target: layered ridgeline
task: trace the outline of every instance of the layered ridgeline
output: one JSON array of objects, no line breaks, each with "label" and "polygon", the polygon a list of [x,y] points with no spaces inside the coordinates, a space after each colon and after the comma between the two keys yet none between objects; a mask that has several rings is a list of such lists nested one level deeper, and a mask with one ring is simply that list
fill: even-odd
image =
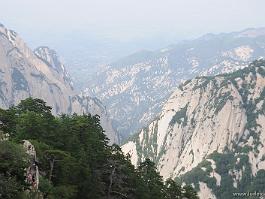
[{"label": "layered ridgeline", "polygon": [[76,113],[80,114],[85,113],[97,114],[100,115],[102,125],[111,141],[112,142],[118,142],[117,136],[112,127],[112,125],[106,110],[100,101],[96,98],[92,98],[83,94],[77,95],[73,88],[71,79],[64,66],[59,59],[55,51],[51,50],[47,47],[42,47],[38,48],[33,52],[19,36],[14,31],[6,29],[3,25],[0,25],[0,95],[0,108],[7,108],[14,104],[18,104],[21,100],[30,96],[36,98],[40,98],[46,101],[48,105],[53,106],[53,114],[68,113]]},{"label": "layered ridgeline", "polygon": [[160,115],[152,122],[121,147],[125,153],[131,154],[131,160],[134,165],[146,158],[150,158],[156,163],[161,174],[166,180],[168,177],[179,178],[185,182],[193,183],[200,192],[201,198],[233,198],[232,192],[261,191],[265,192],[265,88],[265,60],[259,60],[254,62],[248,67],[229,74],[214,76],[197,77],[182,84],[179,87],[170,97],[163,107]]},{"label": "layered ridgeline", "polygon": [[142,127],[149,122],[159,113],[164,102],[174,90],[181,81],[193,78],[199,75],[215,75],[220,73],[229,72],[245,67],[249,62],[254,60],[265,54],[265,29],[250,29],[244,31],[217,35],[209,34],[197,39],[190,41],[185,41],[167,48],[156,51],[142,51],[129,56],[109,65],[105,71],[98,74],[89,84],[88,91],[101,99],[106,106],[117,123],[116,128],[124,137]]}]

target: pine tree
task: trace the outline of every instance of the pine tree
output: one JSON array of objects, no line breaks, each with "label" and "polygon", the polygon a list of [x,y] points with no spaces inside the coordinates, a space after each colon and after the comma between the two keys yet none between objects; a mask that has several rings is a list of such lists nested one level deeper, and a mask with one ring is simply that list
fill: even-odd
[{"label": "pine tree", "polygon": [[178,183],[171,179],[168,179],[165,183],[165,185],[166,199],[181,199],[182,197],[182,189],[181,185],[178,184]]},{"label": "pine tree", "polygon": [[145,191],[148,198],[153,199],[159,199],[163,198],[165,194],[164,191],[164,186],[162,178],[157,171],[157,170],[154,163],[149,159],[146,159],[144,162],[140,163],[139,167],[138,168],[138,173],[140,177],[140,178],[143,182],[143,188],[146,189],[141,191]]}]

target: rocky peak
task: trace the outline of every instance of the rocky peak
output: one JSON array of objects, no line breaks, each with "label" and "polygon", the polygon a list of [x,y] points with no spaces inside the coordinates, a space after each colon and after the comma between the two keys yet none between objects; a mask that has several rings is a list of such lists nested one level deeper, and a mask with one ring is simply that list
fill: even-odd
[{"label": "rocky peak", "polygon": [[66,70],[64,65],[61,60],[56,51],[46,46],[42,46],[37,48],[34,50],[35,55],[44,62],[55,71],[59,74],[63,76],[64,80],[72,86],[73,86],[72,80],[71,80],[70,76]]},{"label": "rocky peak", "polygon": [[216,34],[209,34],[193,40],[180,42],[180,43],[155,51],[146,51],[135,53],[109,65],[106,70],[98,74],[90,81],[88,90],[94,95],[98,97],[108,108],[113,118],[117,123],[117,130],[126,138],[129,133],[133,134],[151,121],[161,110],[163,104],[179,84],[187,79],[191,79],[197,76],[207,76],[233,72],[233,71],[247,67],[250,62],[257,59],[265,54],[265,44],[264,29],[254,29],[237,32]]},{"label": "rocky peak", "polygon": [[61,72],[65,72],[65,68],[63,64],[57,54],[55,50],[48,48],[50,47],[44,46],[43,46],[36,48],[34,51],[35,55],[36,55],[45,62],[48,64],[46,65],[48,65],[59,73]]},{"label": "rocky peak", "polygon": [[118,141],[116,132],[113,130],[111,121],[104,106],[98,100],[85,96],[80,97],[77,92],[73,89],[71,79],[59,57],[55,51],[50,49],[47,47],[40,47],[33,52],[21,38],[13,31],[6,28],[2,25],[0,28],[0,108],[7,108],[18,103],[25,98],[30,97],[43,99],[49,106],[53,107],[53,114],[67,114],[78,113],[76,114],[90,113],[93,115],[98,114],[101,119],[103,128],[109,138],[111,143]]},{"label": "rocky peak", "polygon": [[15,42],[17,38],[15,37],[17,37],[17,33],[15,31],[11,30],[5,28],[3,24],[0,24],[0,30],[1,34],[6,36],[11,43],[14,43]]},{"label": "rocky peak", "polygon": [[[263,143],[265,142],[265,60],[257,60],[244,69],[228,74],[213,76],[198,77],[181,84],[170,97],[163,107],[161,112],[158,117],[125,144],[122,147],[123,151],[130,154],[132,158],[132,163],[136,165],[146,158],[150,158],[155,161],[161,173],[166,180],[169,177],[182,177],[190,183],[198,184],[198,189],[206,186],[203,182],[209,183],[205,190],[211,186],[213,192],[224,183],[222,179],[231,179],[231,187],[237,188],[247,186],[246,182],[240,181],[250,175],[254,178],[256,175],[260,175],[260,171],[265,171],[265,147]],[[224,170],[221,162],[226,162],[230,169]],[[212,180],[216,181],[215,185],[210,184]]]}]

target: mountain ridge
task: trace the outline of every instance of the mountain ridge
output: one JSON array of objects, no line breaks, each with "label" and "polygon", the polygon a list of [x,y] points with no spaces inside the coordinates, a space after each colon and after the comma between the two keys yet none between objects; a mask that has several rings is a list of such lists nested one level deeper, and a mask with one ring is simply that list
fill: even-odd
[{"label": "mountain ridge", "polygon": [[87,92],[98,97],[106,106],[109,109],[117,130],[121,135],[125,139],[151,121],[159,112],[164,102],[179,84],[184,81],[199,76],[204,76],[213,75],[230,72],[246,67],[252,61],[265,55],[265,35],[262,27],[261,29],[254,29],[256,31],[255,36],[247,34],[252,29],[239,32],[220,34],[212,36],[207,35],[190,41],[183,41],[178,44],[154,51],[144,51],[144,53],[136,53],[118,61],[106,66],[105,71],[98,73],[93,80],[89,82],[91,88],[86,88]]},{"label": "mountain ridge", "polygon": [[76,113],[81,114],[86,113],[97,114],[101,116],[101,123],[112,143],[114,142],[119,143],[116,132],[113,130],[112,125],[106,110],[100,101],[85,95],[81,93],[77,94],[73,87],[71,78],[65,69],[56,52],[46,47],[40,47],[33,51],[32,51],[17,33],[0,25],[0,64],[1,74],[0,78],[1,82],[0,95],[0,108],[7,108],[13,105],[17,105],[21,100],[29,97],[40,98],[46,101],[48,105],[53,107],[53,114],[58,114],[67,113],[65,114]]},{"label": "mountain ridge", "polygon": [[[265,150],[264,144],[265,140],[265,60],[257,60],[245,68],[228,74],[206,77],[198,77],[187,81],[179,86],[164,105],[158,118],[152,122],[125,144],[122,147],[123,153],[130,154],[132,163],[136,165],[145,158],[149,158],[155,162],[162,176],[166,179],[170,177],[180,179],[187,183],[194,184],[196,188],[200,193],[201,198],[208,197],[214,198],[232,198],[232,192],[239,191],[250,188],[257,178],[265,172],[265,160],[264,156]],[[232,165],[226,170],[222,167],[226,165]],[[229,182],[224,181],[229,178]],[[224,185],[229,183],[229,187]],[[249,180],[244,181],[245,177]]]}]

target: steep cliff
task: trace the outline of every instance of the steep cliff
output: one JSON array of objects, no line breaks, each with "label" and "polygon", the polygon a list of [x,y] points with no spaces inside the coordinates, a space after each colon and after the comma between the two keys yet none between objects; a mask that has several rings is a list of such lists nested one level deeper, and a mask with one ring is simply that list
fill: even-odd
[{"label": "steep cliff", "polygon": [[208,34],[202,37],[189,41],[184,41],[156,51],[141,51],[108,65],[105,71],[101,72],[89,83],[90,91],[96,95],[108,108],[113,118],[117,123],[116,128],[124,138],[133,133],[147,124],[161,111],[161,108],[168,97],[181,82],[202,75],[215,75],[226,72],[231,72],[246,67],[248,63],[265,55],[265,32],[263,27],[259,29],[250,29],[238,32],[217,34]]},{"label": "steep cliff", "polygon": [[30,96],[36,98],[40,98],[46,101],[48,105],[53,106],[53,114],[70,113],[76,113],[80,114],[87,113],[96,114],[100,115],[103,127],[111,142],[118,142],[118,137],[113,129],[109,117],[105,108],[99,100],[83,95],[84,94],[77,95],[73,88],[71,79],[62,63],[54,50],[52,50],[47,47],[42,47],[38,48],[33,52],[19,36],[16,32],[7,29],[2,25],[0,25],[0,108],[7,108],[14,104],[14,105],[18,104],[21,100]]},{"label": "steep cliff", "polygon": [[[133,164],[137,165],[138,162],[148,157],[155,161],[161,173],[165,179],[169,177],[179,178],[185,182],[192,183],[200,190],[201,199],[205,195],[211,198],[232,198],[232,192],[237,192],[251,190],[251,186],[264,175],[265,171],[265,87],[265,60],[259,60],[252,63],[249,67],[232,73],[215,76],[200,77],[187,81],[179,86],[177,90],[173,93],[163,107],[159,116],[145,128],[122,146],[123,152],[131,154]],[[265,184],[264,180],[259,183]]]}]

